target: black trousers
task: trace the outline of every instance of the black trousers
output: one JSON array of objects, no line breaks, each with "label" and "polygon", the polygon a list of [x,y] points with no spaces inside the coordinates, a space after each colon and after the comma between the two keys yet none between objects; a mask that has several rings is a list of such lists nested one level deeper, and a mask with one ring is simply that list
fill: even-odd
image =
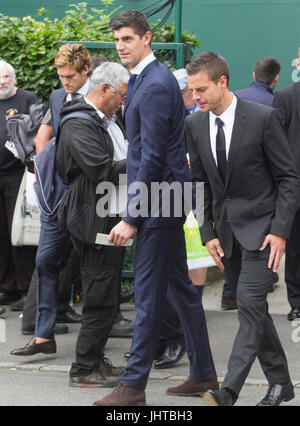
[{"label": "black trousers", "polygon": [[23,176],[23,172],[10,175],[0,176],[0,288],[8,293],[21,296],[27,293],[35,266],[35,260],[37,248],[32,246],[17,247],[11,246],[11,234],[13,215],[21,181]]},{"label": "black trousers", "polygon": [[272,319],[268,312],[267,296],[269,286],[272,280],[272,271],[268,267],[268,262],[270,250],[268,246],[263,252],[258,250],[254,251],[249,251],[242,247],[235,240],[232,258],[224,260],[226,281],[232,286],[232,292],[236,296],[238,308],[239,327],[228,364],[228,372],[221,388],[228,388],[238,396],[254,362],[257,357],[270,386],[277,384],[287,384],[290,380],[286,356],[281,344]]},{"label": "black trousers", "polygon": [[285,278],[287,289],[287,294],[289,303],[292,309],[296,308],[300,308],[300,210],[297,210],[294,220],[289,240],[287,242],[286,251],[285,274]]},{"label": "black trousers", "polygon": [[[90,374],[97,366],[104,356],[104,348],[111,331],[116,313],[118,309],[118,298],[124,253],[124,247],[119,248],[112,246],[101,246],[101,248],[80,244],[81,270],[81,276],[84,300],[82,324],[77,341],[76,350],[76,360],[72,365],[70,373],[71,377],[85,376]],[[119,222],[119,218],[110,218],[110,224],[109,229]]]}]

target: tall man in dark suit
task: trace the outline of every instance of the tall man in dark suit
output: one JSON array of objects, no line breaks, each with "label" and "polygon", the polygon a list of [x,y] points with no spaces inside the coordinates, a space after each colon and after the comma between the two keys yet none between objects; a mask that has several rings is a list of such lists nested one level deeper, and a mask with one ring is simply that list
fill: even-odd
[{"label": "tall man in dark suit", "polygon": [[[102,400],[96,402],[95,405],[113,406],[144,405],[146,401],[145,390],[149,374],[159,338],[163,305],[167,293],[170,301],[176,309],[183,327],[187,352],[190,360],[190,378],[175,391],[168,389],[173,394],[201,394],[211,385],[218,390],[218,384],[209,344],[205,317],[200,296],[188,276],[183,228],[184,221],[183,214],[176,218],[174,201],[170,207],[170,214],[167,216],[151,214],[153,207],[157,200],[151,200],[151,182],[177,183],[177,189],[190,180],[190,175],[186,158],[184,138],[184,104],[177,81],[170,71],[156,60],[151,48],[151,37],[150,26],[144,14],[129,10],[121,13],[112,20],[111,27],[114,33],[117,50],[123,64],[128,66],[132,72],[125,107],[126,134],[129,144],[127,161],[128,193],[127,211],[122,220],[110,233],[109,240],[116,245],[124,244],[128,239],[136,235],[135,253],[135,298],[137,314],[130,359],[119,386]],[[141,198],[139,207],[131,190],[133,186],[148,188],[148,197]],[[135,215],[138,209],[144,214]]]},{"label": "tall man in dark suit", "polygon": [[[273,105],[278,111],[287,135],[287,138],[293,154],[298,171],[298,178],[300,175],[300,81],[291,85],[276,92]],[[286,250],[285,277],[287,288],[288,299],[291,306],[291,310],[287,317],[291,321],[300,317],[300,228],[300,188],[297,195],[297,208],[290,239],[288,240]],[[298,70],[300,70],[300,47],[298,53],[298,59],[296,63]]]},{"label": "tall man in dark suit", "polygon": [[[239,98],[265,105],[272,106],[274,95],[273,91],[277,84],[279,79],[279,75],[281,67],[279,62],[275,58],[269,57],[263,57],[256,62],[253,73],[253,81],[250,87],[238,90],[234,94]],[[222,308],[229,311],[232,307],[236,309],[236,302],[232,295],[228,284],[225,282],[223,289],[222,303]],[[278,274],[273,272],[273,278],[269,290],[270,292],[274,290],[274,285],[278,280]]]},{"label": "tall man in dark suit", "polygon": [[227,374],[219,392],[211,390],[204,395],[204,401],[209,405],[234,405],[254,361],[257,356],[270,386],[268,393],[260,405],[277,405],[294,397],[293,386],[290,379],[286,358],[267,307],[267,293],[272,277],[272,272],[278,269],[291,228],[295,207],[295,196],[297,188],[297,177],[292,158],[277,112],[272,108],[235,98],[228,88],[229,70],[226,60],[216,53],[206,52],[196,57],[187,67],[189,82],[201,111],[187,118],[186,128],[187,144],[190,155],[193,182],[203,181],[205,186],[204,225],[200,228],[202,240],[231,285],[236,295],[240,325],[229,361]]}]

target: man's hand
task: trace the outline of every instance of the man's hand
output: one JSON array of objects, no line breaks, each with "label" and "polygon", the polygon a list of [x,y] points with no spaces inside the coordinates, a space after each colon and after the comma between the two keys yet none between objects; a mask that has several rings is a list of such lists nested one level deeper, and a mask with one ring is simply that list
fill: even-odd
[{"label": "man's hand", "polygon": [[214,260],[216,264],[223,273],[225,271],[225,267],[222,261],[221,260],[222,257],[224,257],[224,253],[220,243],[219,239],[213,239],[206,242],[206,247],[208,251]]},{"label": "man's hand", "polygon": [[108,237],[109,242],[113,244],[118,247],[123,245],[131,238],[136,234],[137,230],[136,226],[131,225],[126,222],[122,220],[112,229]]},{"label": "man's hand", "polygon": [[286,245],[286,239],[277,235],[273,234],[268,234],[266,237],[262,246],[260,249],[262,251],[265,249],[267,245],[270,245],[270,254],[269,258],[268,267],[271,270],[273,265],[273,272],[275,272],[279,269],[281,259],[285,251]]}]

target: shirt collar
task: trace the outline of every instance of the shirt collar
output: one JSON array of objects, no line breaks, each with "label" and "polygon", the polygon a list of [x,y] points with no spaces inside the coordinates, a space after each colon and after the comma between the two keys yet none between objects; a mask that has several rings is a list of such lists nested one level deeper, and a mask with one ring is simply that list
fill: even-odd
[{"label": "shirt collar", "polygon": [[111,116],[113,117],[107,118],[104,113],[100,110],[89,100],[85,97],[84,99],[87,104],[94,108],[101,119],[104,123],[104,127],[107,129],[110,124],[116,122],[116,115]]},{"label": "shirt collar", "polygon": [[137,74],[137,75],[141,74],[144,69],[152,62],[155,60],[156,60],[156,58],[153,52],[145,58],[135,67],[131,70],[131,74]]},{"label": "shirt collar", "polygon": [[210,116],[214,121],[215,123],[215,120],[217,117],[221,119],[225,125],[230,123],[235,116],[235,112],[237,104],[237,100],[236,96],[232,93],[233,97],[233,99],[229,107],[219,116],[218,116],[211,111],[210,112]]},{"label": "shirt collar", "polygon": [[272,94],[274,94],[274,93],[271,87],[268,85],[262,82],[257,81],[253,81],[251,85],[252,86],[265,89],[267,91]]},{"label": "shirt collar", "polygon": [[[81,88],[76,91],[76,93],[83,96],[83,97],[87,95],[88,93],[90,79],[89,81],[89,77],[86,82]],[[72,100],[72,97],[70,93],[67,96],[66,101],[68,101]]]}]

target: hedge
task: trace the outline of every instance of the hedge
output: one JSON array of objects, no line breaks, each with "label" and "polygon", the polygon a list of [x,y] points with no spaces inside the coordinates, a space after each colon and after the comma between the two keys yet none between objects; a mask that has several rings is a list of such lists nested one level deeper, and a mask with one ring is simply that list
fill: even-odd
[{"label": "hedge", "polygon": [[[111,32],[100,30],[107,25],[111,19],[121,8],[113,8],[114,0],[101,0],[102,9],[91,8],[84,2],[69,5],[70,9],[65,12],[65,16],[61,19],[50,19],[51,12],[43,8],[39,9],[35,18],[28,16],[21,18],[4,16],[0,13],[0,57],[13,65],[16,70],[18,81],[18,86],[31,91],[45,102],[48,98],[51,92],[59,86],[56,70],[53,64],[55,56],[62,42],[67,40],[78,41],[112,41],[113,37]],[[175,26],[166,25],[156,30],[153,35],[153,41],[162,42],[174,42]],[[156,54],[161,61],[171,68],[174,68],[175,60],[173,52],[160,52]],[[193,34],[182,32],[183,41],[191,44],[192,49],[200,45]],[[119,61],[116,52],[113,48],[112,50],[102,50],[101,53],[107,56],[112,60]]]}]

